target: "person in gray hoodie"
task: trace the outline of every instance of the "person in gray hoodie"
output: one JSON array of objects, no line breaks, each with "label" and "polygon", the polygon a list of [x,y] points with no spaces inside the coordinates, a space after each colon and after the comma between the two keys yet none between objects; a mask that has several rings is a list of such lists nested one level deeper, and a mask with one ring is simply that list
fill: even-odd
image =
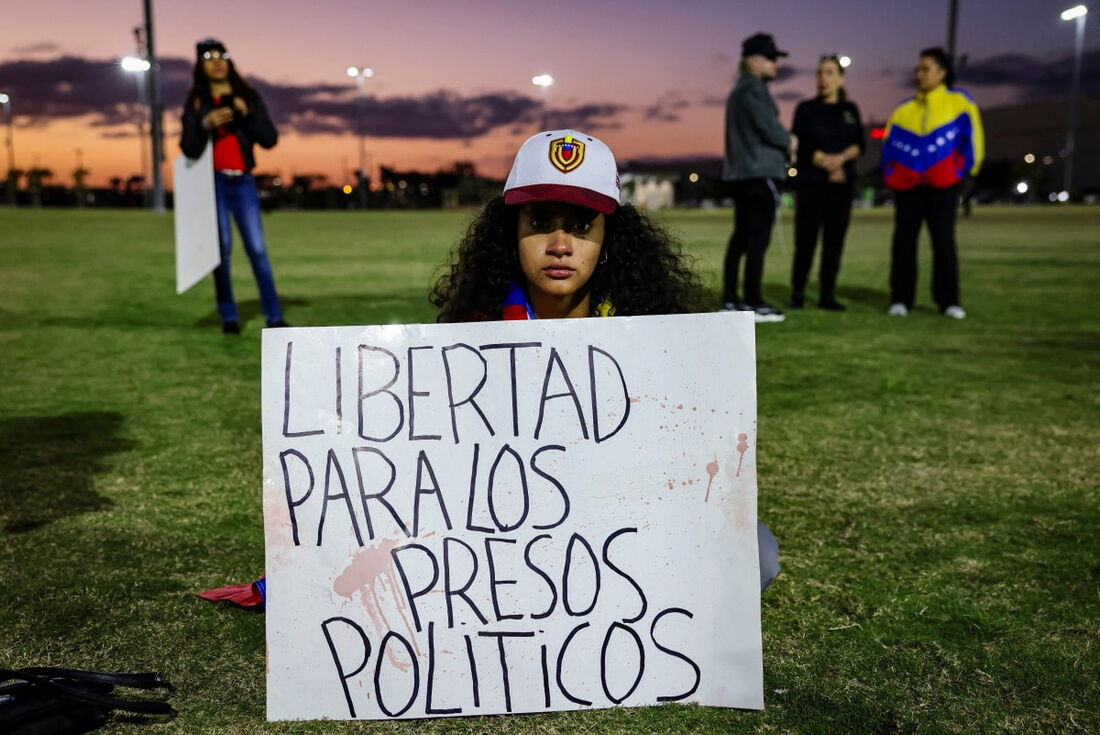
[{"label": "person in gray hoodie", "polygon": [[[772,35],[758,33],[746,39],[742,45],[741,75],[726,104],[724,179],[731,182],[734,204],[734,229],[729,240],[724,269],[724,310],[755,311],[756,321],[783,321],[785,314],[764,300],[761,289],[765,253],[769,244],[779,196],[776,183],[785,177],[785,161],[791,157],[796,144],[795,137],[780,124],[777,107],[766,85],[777,76],[778,59],[789,54],[778,49]],[[743,300],[737,283],[744,260]]]}]

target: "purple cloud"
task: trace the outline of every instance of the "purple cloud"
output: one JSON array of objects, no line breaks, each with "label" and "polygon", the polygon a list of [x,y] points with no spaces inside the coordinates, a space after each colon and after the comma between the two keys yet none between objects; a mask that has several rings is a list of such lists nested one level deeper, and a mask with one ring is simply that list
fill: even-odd
[{"label": "purple cloud", "polygon": [[[1070,92],[1073,60],[1072,54],[1056,57],[1041,57],[1018,53],[1007,53],[975,61],[964,60],[957,72],[957,86],[969,89],[996,87],[1008,88],[1015,91],[1016,101],[1021,103],[1068,96]],[[1088,95],[1100,94],[1100,51],[1093,50],[1083,53],[1081,77],[1081,93]],[[899,69],[882,69],[882,76],[896,76],[899,87],[912,90],[913,85],[911,68]]]},{"label": "purple cloud", "polygon": [[60,46],[52,42],[44,41],[13,48],[14,53],[27,55],[53,53],[61,50]]},{"label": "purple cloud", "polygon": [[[264,98],[278,127],[306,135],[355,133],[357,117],[361,113],[365,132],[372,136],[447,139],[477,138],[496,128],[531,123],[542,111],[537,100],[512,92],[493,92],[467,96],[444,90],[424,94],[387,97],[370,96],[360,100],[351,85],[273,83],[261,78],[248,77]],[[133,123],[140,111],[136,78],[120,69],[116,61],[64,56],[49,60],[17,60],[0,63],[0,75],[22,125],[40,125],[56,119],[88,117],[90,126],[106,128]],[[592,130],[616,126],[615,116],[629,108],[613,104],[590,104],[548,111],[545,117],[552,123]],[[180,58],[166,58],[159,61],[162,98],[167,118],[176,117],[190,84],[192,61]]]}]

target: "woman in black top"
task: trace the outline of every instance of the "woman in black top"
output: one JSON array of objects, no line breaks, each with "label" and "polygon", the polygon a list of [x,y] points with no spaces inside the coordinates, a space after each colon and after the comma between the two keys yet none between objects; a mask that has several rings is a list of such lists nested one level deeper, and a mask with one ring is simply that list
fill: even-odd
[{"label": "woman in black top", "polygon": [[822,57],[817,70],[818,97],[799,103],[794,116],[793,131],[798,140],[796,189],[795,250],[792,272],[792,291],[789,303],[790,308],[803,308],[805,286],[812,263],[819,231],[823,230],[823,249],[820,268],[819,308],[841,312],[846,308],[835,299],[835,288],[842,250],[850,218],[856,172],[854,160],[865,150],[864,135],[858,107],[848,100],[843,86],[844,71],[836,55]]}]

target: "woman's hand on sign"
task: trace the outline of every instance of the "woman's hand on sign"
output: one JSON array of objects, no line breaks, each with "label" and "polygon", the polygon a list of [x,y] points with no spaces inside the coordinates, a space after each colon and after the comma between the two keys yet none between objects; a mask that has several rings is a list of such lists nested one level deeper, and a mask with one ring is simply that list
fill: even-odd
[{"label": "woman's hand on sign", "polygon": [[233,99],[233,106],[241,116],[247,116],[249,113],[249,108],[246,102],[240,96],[235,96]]},{"label": "woman's hand on sign", "polygon": [[208,113],[203,119],[204,125],[209,129],[215,128],[229,122],[233,119],[234,115],[232,108],[228,107],[219,107]]}]

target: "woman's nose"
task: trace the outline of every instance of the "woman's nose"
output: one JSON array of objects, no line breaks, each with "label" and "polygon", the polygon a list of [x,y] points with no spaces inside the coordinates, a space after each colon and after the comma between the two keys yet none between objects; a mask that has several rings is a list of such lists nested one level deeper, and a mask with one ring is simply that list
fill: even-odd
[{"label": "woman's nose", "polygon": [[572,239],[569,234],[562,229],[555,229],[550,235],[547,247],[547,252],[559,256],[569,255],[572,251]]}]

